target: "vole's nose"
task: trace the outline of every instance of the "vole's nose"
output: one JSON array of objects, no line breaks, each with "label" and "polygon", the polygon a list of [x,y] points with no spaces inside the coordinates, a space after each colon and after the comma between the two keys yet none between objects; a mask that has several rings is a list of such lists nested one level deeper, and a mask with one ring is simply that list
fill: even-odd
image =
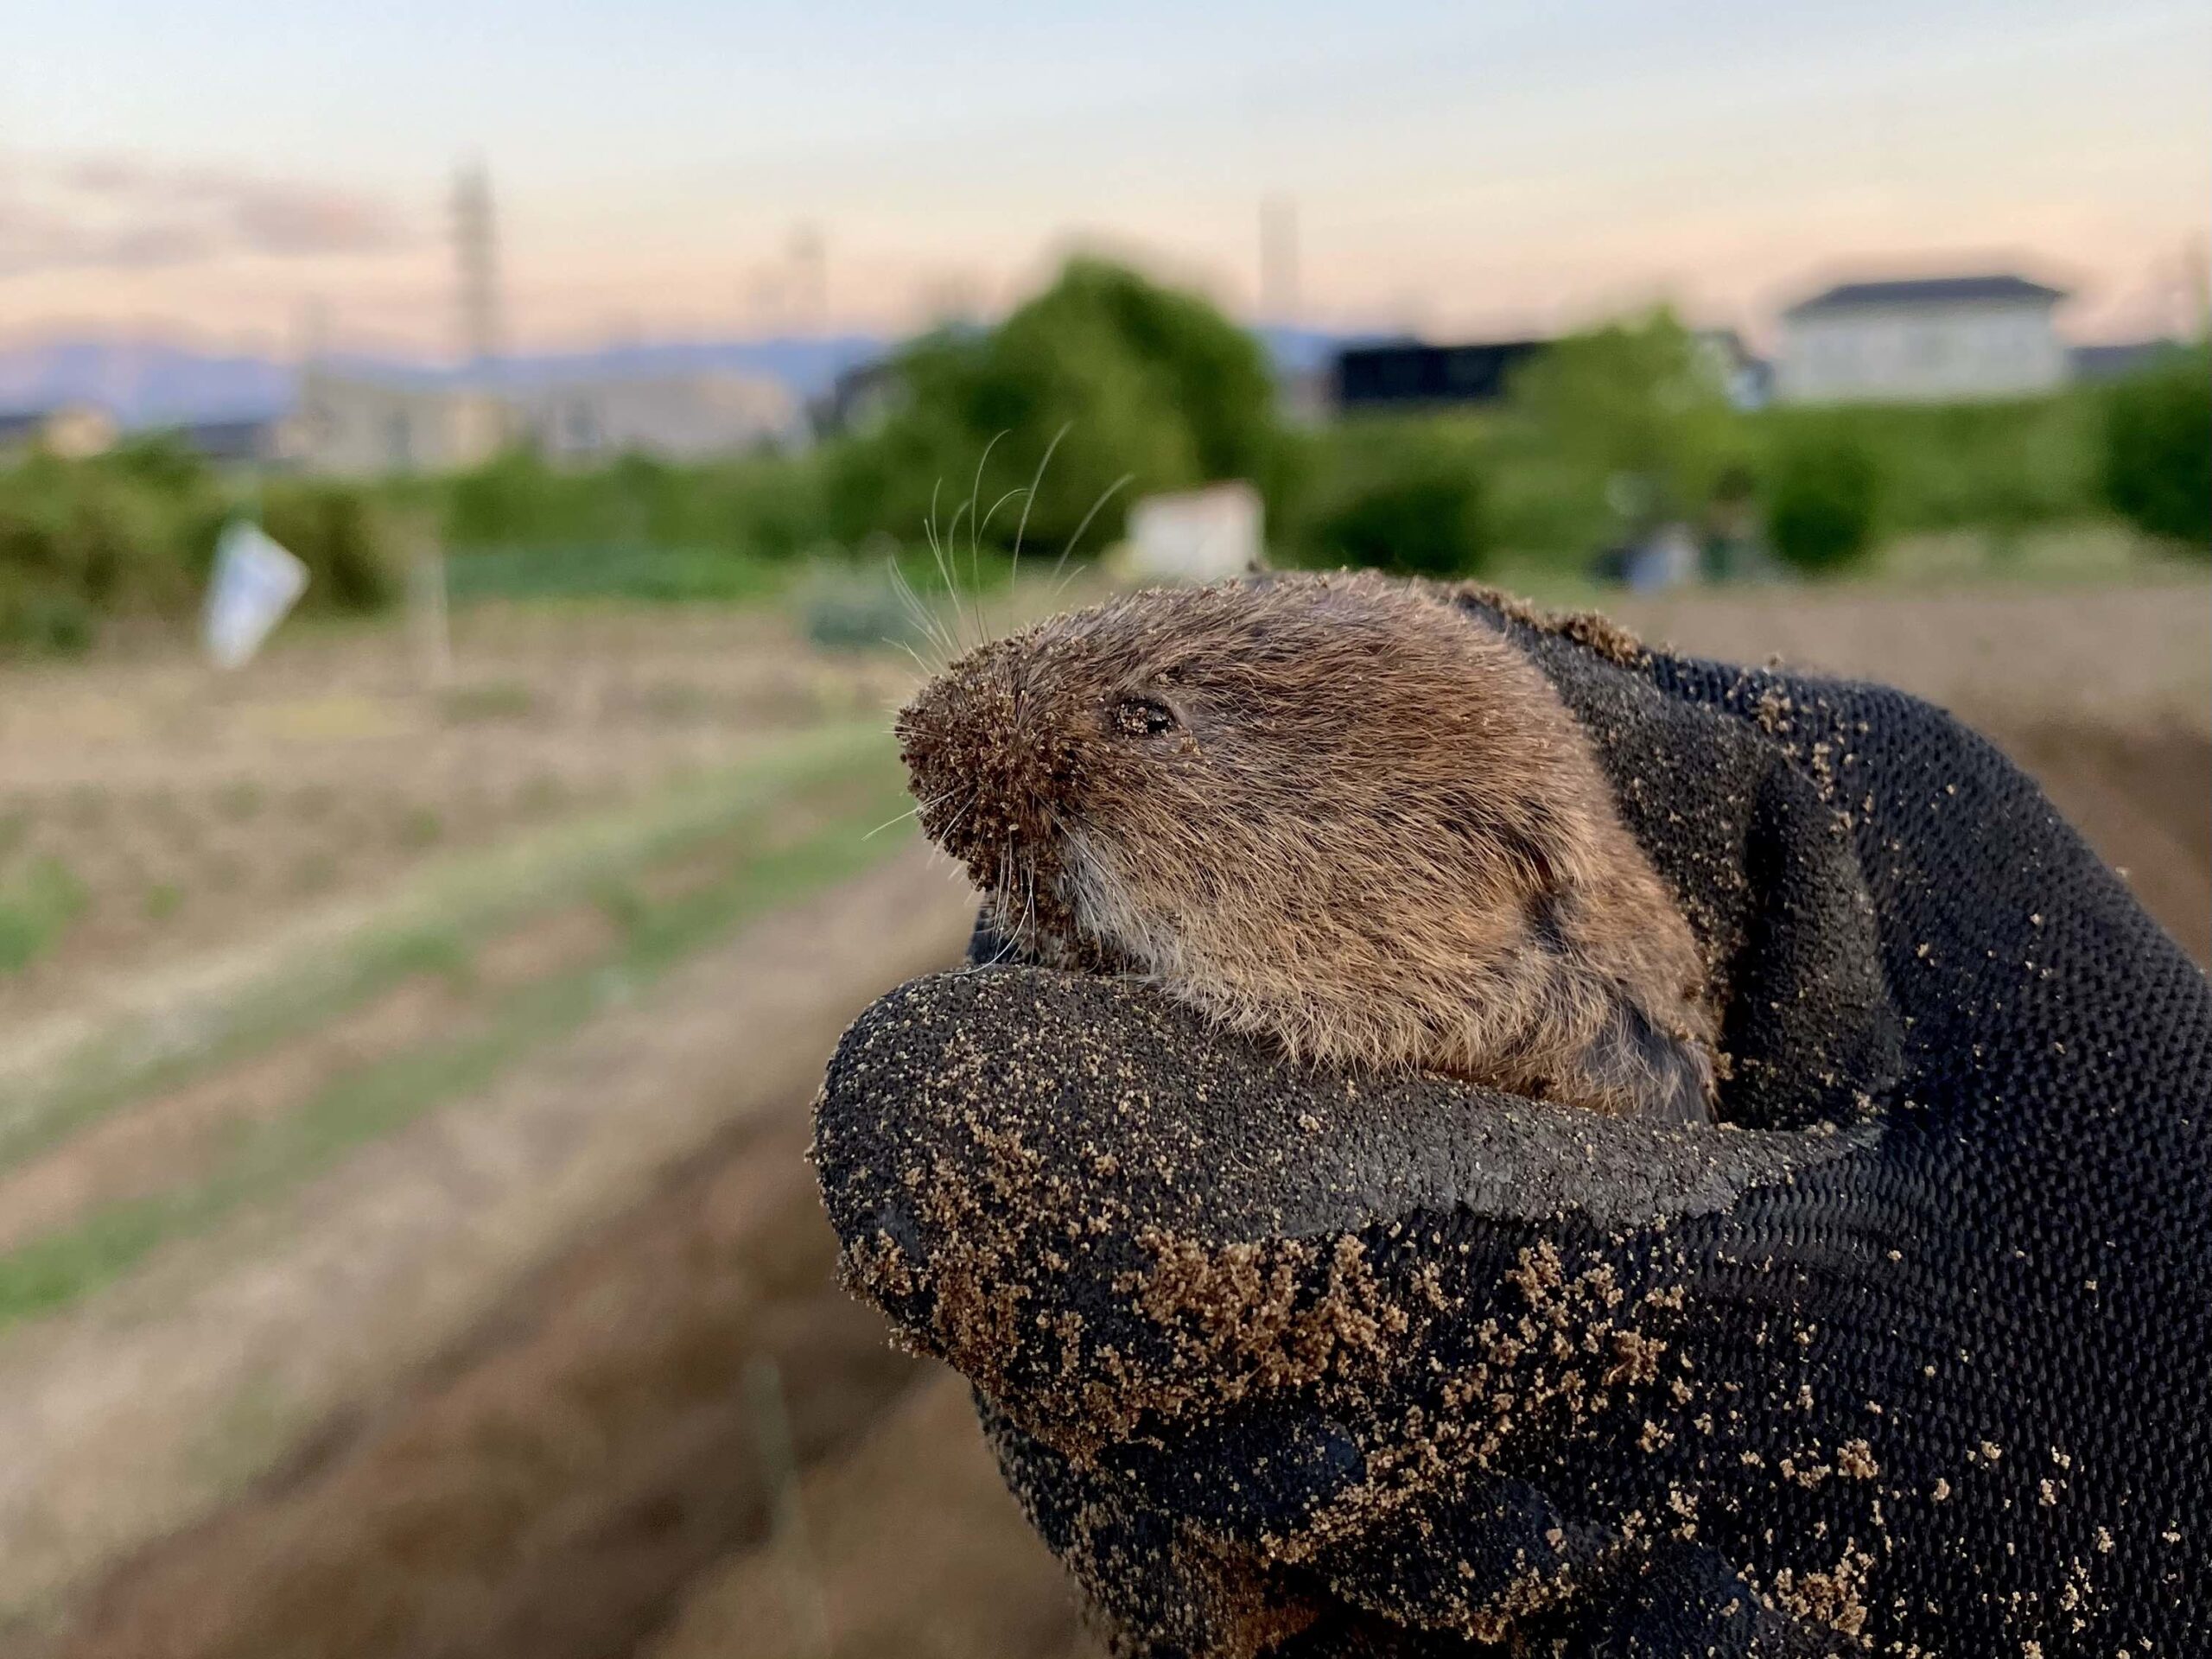
[{"label": "vole's nose", "polygon": [[925,831],[947,851],[966,862],[980,884],[994,880],[1004,846],[1012,804],[1023,798],[1029,784],[1026,747],[1015,730],[1012,690],[998,677],[947,675],[928,684],[902,711],[894,725]]}]

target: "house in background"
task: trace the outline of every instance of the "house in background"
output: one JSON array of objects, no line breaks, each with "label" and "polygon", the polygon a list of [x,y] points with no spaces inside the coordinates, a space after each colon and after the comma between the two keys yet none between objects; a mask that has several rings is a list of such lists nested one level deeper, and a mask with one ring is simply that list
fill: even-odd
[{"label": "house in background", "polygon": [[2092,385],[2124,379],[2152,369],[2187,351],[2179,340],[2162,338],[2129,341],[2076,346],[2070,353],[2071,377],[2076,383]]},{"label": "house in background", "polygon": [[37,451],[66,459],[79,459],[103,453],[113,446],[120,432],[118,422],[105,410],[88,404],[64,403],[43,409],[0,413],[0,459],[13,459]]},{"label": "house in background", "polygon": [[[1552,343],[1543,339],[1438,346],[1408,340],[1349,346],[1336,354],[1332,389],[1334,409],[1345,413],[1375,410],[1415,410],[1494,404],[1505,399],[1514,376]],[[1763,406],[1769,396],[1769,365],[1751,353],[1740,336],[1732,329],[1706,329],[1694,334],[1697,348],[1733,404],[1745,409]]]},{"label": "house in background", "polygon": [[1503,398],[1512,372],[1545,348],[1546,341],[1522,340],[1437,346],[1408,340],[1351,346],[1337,354],[1333,402],[1340,413],[1493,404]]},{"label": "house in background", "polygon": [[481,464],[509,442],[513,426],[505,406],[492,394],[430,374],[374,375],[337,372],[312,365],[302,372],[297,409],[302,462],[309,471],[354,476],[451,470]]},{"label": "house in background", "polygon": [[281,466],[298,461],[299,425],[289,414],[199,421],[157,429],[169,433],[176,442],[207,461],[218,465]]},{"label": "house in background", "polygon": [[1775,395],[1782,402],[1936,401],[2025,395],[2054,388],[2069,378],[2069,356],[2054,326],[2053,313],[2066,294],[2014,274],[1850,283],[1834,286],[1787,309],[1781,317],[1781,347],[1775,372]]},{"label": "house in background", "polygon": [[906,387],[898,357],[887,354],[840,372],[814,411],[815,429],[820,436],[864,435],[880,429],[903,404]]},{"label": "house in background", "polygon": [[311,471],[353,475],[453,470],[480,464],[510,445],[528,442],[552,461],[585,466],[634,452],[674,461],[693,461],[804,442],[805,424],[798,401],[784,383],[761,376],[713,372],[563,378],[509,372],[494,365],[479,371],[363,373],[311,366],[302,375],[297,416],[301,462]]},{"label": "house in background", "polygon": [[633,452],[673,461],[694,461],[769,447],[784,448],[803,442],[807,434],[804,410],[791,389],[779,380],[724,371],[521,384],[500,393],[518,432],[550,459],[588,465]]},{"label": "house in background", "polygon": [[1741,335],[1735,329],[1724,327],[1697,330],[1693,337],[1709,369],[1722,386],[1730,403],[1740,410],[1764,408],[1772,398],[1772,365],[1751,352]]}]

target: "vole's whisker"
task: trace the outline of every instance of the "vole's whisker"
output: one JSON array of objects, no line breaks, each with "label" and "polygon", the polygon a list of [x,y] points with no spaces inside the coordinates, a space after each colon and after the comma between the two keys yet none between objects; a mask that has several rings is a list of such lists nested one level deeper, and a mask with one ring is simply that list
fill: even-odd
[{"label": "vole's whisker", "polygon": [[943,481],[941,476],[933,485],[929,516],[925,522],[925,531],[935,563],[944,582],[953,612],[952,632],[956,645],[955,655],[961,654],[957,648],[963,620],[956,577],[946,551],[959,518],[957,512],[941,537],[936,522],[938,505]]},{"label": "vole's whisker", "polygon": [[[975,567],[978,616],[982,618],[983,643],[988,642],[991,633],[985,599],[985,590],[981,579],[979,563]],[[1007,501],[1019,495],[1025,495],[1028,493],[1024,486],[1017,486],[1003,493],[992,505],[982,519],[980,529],[987,529],[991,520]]]},{"label": "vole's whisker", "polygon": [[[1123,474],[1103,492],[1069,539],[1056,563],[1053,575],[1058,579],[1070,556],[1091,523],[1112,497],[1135,480],[1134,473]],[[1065,582],[1056,579],[1051,595],[1056,598]]]},{"label": "vole's whisker", "polygon": [[[938,664],[938,671],[949,664],[951,647],[937,614],[927,607],[914,590],[894,559],[888,559],[886,563],[893,586],[907,612],[933,648],[946,654],[944,661]],[[936,671],[924,664],[925,677],[933,677]]]},{"label": "vole's whisker", "polygon": [[987,444],[977,463],[968,505],[970,528],[970,575],[977,618],[977,645],[986,642],[988,630],[983,618],[983,603],[980,577],[980,536],[982,526],[976,516],[980,509],[980,487],[990,456],[999,442],[1007,435],[1007,430],[1001,429]]},{"label": "vole's whisker", "polygon": [[[963,518],[968,515],[970,503],[963,502],[956,507],[945,531],[945,556],[949,569],[947,579],[959,626],[958,634],[963,652],[970,647],[967,634],[967,601],[963,601],[957,585],[958,555],[957,543],[957,527]],[[975,631],[980,635],[980,622]]]},{"label": "vole's whisker", "polygon": [[1046,447],[1026,496],[1024,507],[1013,546],[1009,577],[1009,596],[1011,600],[1018,582],[1019,564],[1026,528],[1051,459],[1061,442],[1071,429],[1073,423],[1070,421],[1063,423]]},{"label": "vole's whisker", "polygon": [[958,788],[957,785],[928,800],[918,802],[906,810],[865,833],[860,839],[867,840],[899,823],[920,814],[941,804],[951,797]]},{"label": "vole's whisker", "polygon": [[992,504],[982,521],[981,528],[987,529],[999,510],[1002,508],[1007,501],[1027,493],[1027,486],[1017,486],[1006,492]]},{"label": "vole's whisker", "polygon": [[925,679],[933,677],[935,672],[910,643],[904,640],[896,640],[887,635],[880,637],[880,643],[893,646],[906,652],[914,663]]},{"label": "vole's whisker", "polygon": [[859,839],[864,841],[870,840],[884,830],[915,817],[925,809],[918,804],[864,833]]}]

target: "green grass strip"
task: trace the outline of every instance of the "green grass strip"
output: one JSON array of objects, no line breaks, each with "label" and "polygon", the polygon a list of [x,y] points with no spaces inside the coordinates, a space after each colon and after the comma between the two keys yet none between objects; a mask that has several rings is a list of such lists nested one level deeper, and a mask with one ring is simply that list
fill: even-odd
[{"label": "green grass strip", "polygon": [[336,938],[309,933],[248,974],[175,1007],[124,1015],[83,1042],[43,1077],[0,1091],[0,1171],[39,1154],[130,1100],[191,1081],[331,1019],[421,971],[449,972],[480,940],[543,910],[557,907],[710,837],[814,784],[867,775],[891,766],[891,744],[880,722],[843,722],[802,734],[734,766],[670,788],[646,802],[446,859],[403,884],[394,895]]},{"label": "green grass strip", "polygon": [[887,779],[862,811],[850,812],[785,844],[743,855],[729,875],[704,889],[633,911],[624,943],[613,957],[518,988],[499,1001],[470,1033],[380,1061],[337,1078],[294,1114],[245,1130],[216,1166],[188,1186],[96,1209],[74,1224],[0,1255],[0,1329],[65,1309],[117,1281],[162,1246],[202,1233],[244,1208],[275,1198],[361,1147],[491,1084],[505,1068],[627,996],[752,918],[854,875],[904,843],[901,834],[865,838],[865,832],[897,810],[899,797]]}]

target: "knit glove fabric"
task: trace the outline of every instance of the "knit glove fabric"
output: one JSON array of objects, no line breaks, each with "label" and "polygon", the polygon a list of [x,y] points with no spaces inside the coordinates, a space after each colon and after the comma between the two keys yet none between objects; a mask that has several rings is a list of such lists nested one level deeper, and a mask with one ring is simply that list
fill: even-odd
[{"label": "knit glove fabric", "polygon": [[2016,768],[1944,713],[1893,691],[1651,653],[1594,620],[1546,622],[1471,592],[1459,601],[1531,652],[1593,738],[1630,829],[1676,890],[1713,966],[1728,1067],[1716,1127],[1646,1125],[1458,1084],[1293,1064],[1135,983],[1007,965],[918,980],[880,1001],[846,1034],[817,1104],[816,1160],[850,1286],[884,1309],[902,1339],[966,1374],[1010,1484],[1123,1653],[1153,1655],[1790,1654],[2094,1655],[2212,1652],[2212,1000],[2203,977]]}]

